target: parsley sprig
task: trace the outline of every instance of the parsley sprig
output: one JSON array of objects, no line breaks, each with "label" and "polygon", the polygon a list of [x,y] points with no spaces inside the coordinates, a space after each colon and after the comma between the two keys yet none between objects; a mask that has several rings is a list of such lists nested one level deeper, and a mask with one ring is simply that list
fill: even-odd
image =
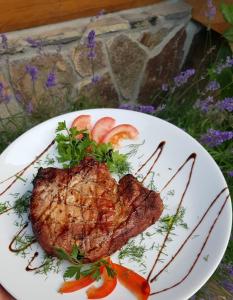
[{"label": "parsley sprig", "polygon": [[[84,130],[80,131],[74,128],[67,128],[66,122],[64,121],[58,123],[58,126],[56,130],[57,134],[55,139],[57,144],[58,155],[57,159],[62,164],[64,168],[68,168],[77,165],[87,156],[93,157],[95,159],[99,162],[105,162],[109,168],[110,172],[114,173],[120,176],[125,174],[129,172],[130,166],[127,160],[128,156],[125,154],[120,154],[119,151],[115,151],[110,143],[102,144],[98,144],[94,141],[90,139],[88,132]],[[82,138],[77,138],[77,135],[82,135]]]},{"label": "parsley sprig", "polygon": [[90,276],[96,280],[98,280],[97,281],[101,279],[101,269],[102,267],[106,268],[106,269],[108,276],[113,277],[115,276],[115,272],[111,267],[108,261],[104,259],[101,259],[97,261],[92,263],[84,264],[82,262],[84,255],[80,250],[77,245],[74,245],[71,254],[68,254],[65,250],[60,248],[56,248],[56,252],[59,258],[62,259],[68,260],[72,265],[68,267],[63,275],[64,279],[71,278],[80,279],[81,277]]}]

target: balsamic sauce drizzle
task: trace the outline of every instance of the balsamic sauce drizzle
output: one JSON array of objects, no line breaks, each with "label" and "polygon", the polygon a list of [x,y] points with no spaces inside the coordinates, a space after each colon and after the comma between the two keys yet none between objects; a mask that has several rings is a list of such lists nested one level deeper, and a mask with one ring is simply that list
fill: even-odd
[{"label": "balsamic sauce drizzle", "polygon": [[145,183],[144,182],[148,176],[151,172],[163,151],[163,149],[166,143],[165,141],[162,141],[158,146],[154,152],[148,159],[139,169],[136,173],[137,174],[141,169],[142,171],[142,167],[143,169],[145,165],[149,162],[151,158],[157,154],[158,151],[158,154],[152,165],[145,176],[144,177],[141,183]]},{"label": "balsamic sauce drizzle", "polygon": [[25,269],[27,271],[32,271],[38,268],[31,268],[31,264],[39,254],[38,252],[35,252],[32,257],[28,263],[28,264]]},{"label": "balsamic sauce drizzle", "polygon": [[190,184],[191,179],[195,162],[196,162],[196,153],[192,153],[186,160],[179,168],[178,170],[165,185],[162,189],[163,190],[165,189],[176,176],[191,159],[193,160],[189,174],[188,180],[186,184],[185,188],[178,205],[176,212],[169,228],[164,239],[157,256],[151,269],[146,280],[149,281],[151,276],[164,249],[172,228],[176,218],[179,213],[181,206],[183,202],[184,197]]},{"label": "balsamic sauce drizzle", "polygon": [[17,180],[24,174],[26,170],[37,162],[50,148],[55,142],[55,140],[54,140],[37,156],[36,156],[34,160],[21,170],[19,171],[14,175],[6,179],[0,183],[0,184],[7,181],[8,180],[14,177],[16,178],[1,192],[0,191],[0,196],[1,196],[12,187]]},{"label": "balsamic sauce drizzle", "polygon": [[42,264],[37,267],[31,267],[32,262],[34,261],[37,256],[38,258],[39,253],[37,252],[34,253],[34,254],[28,263],[28,264],[25,269],[26,271],[31,272],[29,271],[34,271],[39,269],[45,265],[45,263]]},{"label": "balsamic sauce drizzle", "polygon": [[214,228],[224,208],[226,204],[228,199],[229,199],[230,195],[228,195],[225,199],[225,200],[220,210],[219,211],[217,216],[211,226],[204,242],[202,246],[193,263],[190,268],[186,274],[181,280],[169,287],[168,287],[156,292],[152,292],[149,296],[161,293],[171,289],[181,284],[190,274],[194,268],[204,249]]},{"label": "balsamic sauce drizzle", "polygon": [[156,280],[165,269],[173,262],[185,245],[189,240],[194,233],[201,224],[206,216],[210,210],[220,197],[227,189],[227,187],[225,187],[225,188],[221,190],[208,207],[201,218],[190,233],[187,237],[182,243],[180,247],[178,249],[175,254],[172,255],[172,257],[163,267],[152,279],[151,281],[152,281]]},{"label": "balsamic sauce drizzle", "polygon": [[167,142],[163,141],[159,143],[159,144],[155,150],[147,160],[142,165],[136,172],[135,175],[137,175],[147,164],[156,154],[159,150],[159,153],[152,165],[148,172],[144,178],[143,181],[144,181],[149,174],[153,168],[155,164],[158,160],[161,154],[166,143]]},{"label": "balsamic sauce drizzle", "polygon": [[20,248],[16,249],[17,248],[13,248],[13,245],[17,238],[18,237],[19,237],[26,228],[27,227],[29,223],[28,222],[24,224],[24,225],[13,238],[11,242],[8,247],[11,252],[18,253],[22,251],[23,251],[29,247],[34,243],[36,242],[36,238],[34,239],[30,242],[24,246]]}]

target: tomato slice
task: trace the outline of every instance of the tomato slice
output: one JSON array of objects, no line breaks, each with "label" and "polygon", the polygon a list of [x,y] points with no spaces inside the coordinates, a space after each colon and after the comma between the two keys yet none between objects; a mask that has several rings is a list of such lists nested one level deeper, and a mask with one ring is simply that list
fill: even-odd
[{"label": "tomato slice", "polygon": [[121,139],[133,139],[137,137],[139,133],[137,129],[133,126],[128,124],[122,124],[115,127],[108,132],[102,140],[103,143],[107,143],[110,142],[115,145],[118,144]]},{"label": "tomato slice", "polygon": [[117,277],[120,282],[123,286],[129,290],[136,296],[138,300],[147,300],[149,296],[150,292],[150,287],[147,281],[143,277],[131,270],[127,268],[120,265],[114,263],[113,265],[114,269],[117,273]]},{"label": "tomato slice", "polygon": [[62,285],[59,290],[59,293],[71,293],[75,291],[79,290],[91,284],[96,280],[90,276],[86,276],[84,277],[83,277],[78,280],[69,281],[65,281]]},{"label": "tomato slice", "polygon": [[117,276],[111,277],[108,274],[105,268],[102,274],[103,284],[99,287],[92,286],[89,288],[88,289],[86,293],[89,300],[90,299],[98,299],[103,298],[107,296],[112,293],[116,286],[117,282]]},{"label": "tomato slice", "polygon": [[115,123],[115,119],[114,119],[110,117],[104,117],[100,119],[95,123],[95,124],[91,132],[92,139],[98,143],[100,143],[106,134],[114,127]]},{"label": "tomato slice", "polygon": [[84,129],[90,130],[91,128],[91,116],[89,115],[81,115],[74,119],[74,121],[72,123],[71,127],[75,127],[78,130],[86,130]]}]

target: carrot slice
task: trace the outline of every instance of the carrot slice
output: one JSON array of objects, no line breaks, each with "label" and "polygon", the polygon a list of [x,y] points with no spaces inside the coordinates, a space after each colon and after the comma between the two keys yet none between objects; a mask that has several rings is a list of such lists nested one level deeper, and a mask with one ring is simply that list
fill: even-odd
[{"label": "carrot slice", "polygon": [[92,138],[95,142],[100,143],[106,134],[114,127],[115,123],[115,119],[114,119],[110,117],[104,117],[100,119],[95,123],[95,124],[91,132],[91,134]]},{"label": "carrot slice", "polygon": [[109,276],[106,270],[105,268],[102,275],[103,283],[100,287],[91,286],[87,291],[87,295],[88,299],[98,299],[103,298],[107,296],[112,293],[116,286],[117,282],[117,278],[116,276],[112,277]]},{"label": "carrot slice", "polygon": [[138,300],[147,300],[149,296],[150,292],[150,287],[147,281],[143,277],[131,270],[127,268],[120,265],[114,263],[113,266],[114,269],[117,273],[117,277],[120,282],[123,286],[129,290],[136,296]]},{"label": "carrot slice", "polygon": [[69,281],[65,281],[62,285],[59,290],[59,293],[71,293],[75,291],[79,290],[91,284],[96,280],[90,276],[86,276],[84,277],[83,277],[78,280]]}]

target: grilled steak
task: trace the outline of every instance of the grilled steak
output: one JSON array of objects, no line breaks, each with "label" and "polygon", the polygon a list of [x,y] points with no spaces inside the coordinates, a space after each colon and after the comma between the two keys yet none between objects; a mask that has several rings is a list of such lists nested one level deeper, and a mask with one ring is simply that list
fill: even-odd
[{"label": "grilled steak", "polygon": [[142,232],[159,218],[163,210],[163,204],[159,194],[145,188],[136,178],[131,175],[126,175],[120,179],[119,184],[112,177],[104,163],[99,163],[91,158],[86,158],[78,166],[71,169],[40,168],[34,182],[34,186],[30,206],[30,217],[32,224],[33,230],[39,242],[43,248],[48,254],[55,255],[55,247],[62,248],[70,253],[75,243],[85,255],[86,261],[95,261],[102,257],[110,255],[123,246],[131,238]]}]

